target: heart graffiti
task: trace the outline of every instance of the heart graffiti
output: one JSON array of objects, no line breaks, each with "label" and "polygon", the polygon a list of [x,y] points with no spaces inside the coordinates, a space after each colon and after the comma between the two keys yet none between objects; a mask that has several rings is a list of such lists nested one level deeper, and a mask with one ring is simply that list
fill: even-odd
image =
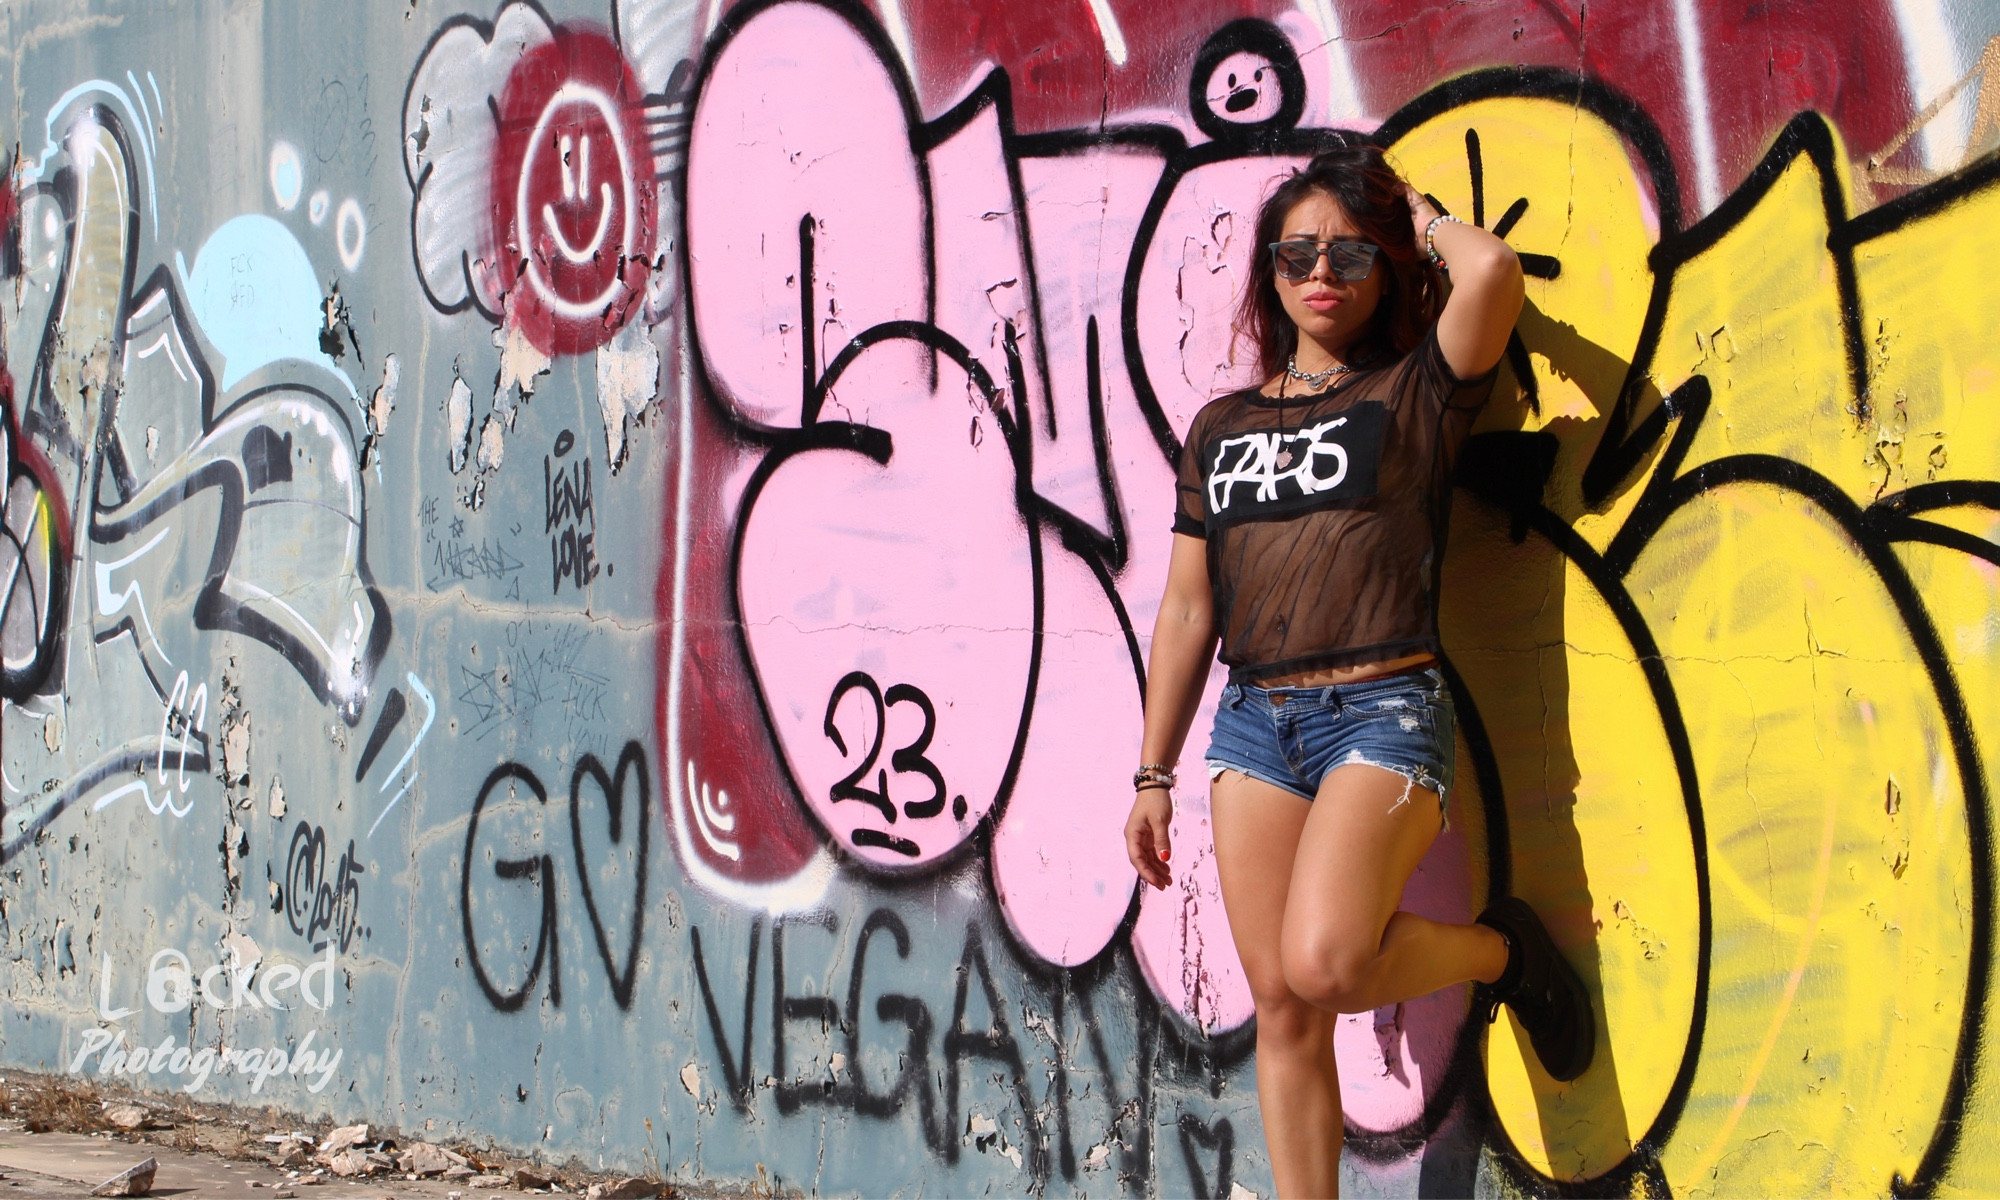
[{"label": "heart graffiti", "polygon": [[[585,753],[572,773],[569,814],[575,859],[593,935],[616,1001],[621,1009],[630,1007],[643,925],[648,860],[650,785],[642,751],[637,741],[627,741],[613,772],[607,772],[596,756]],[[595,872],[587,860],[581,800],[585,778],[595,782],[605,801],[610,843],[615,847],[624,842],[627,775],[637,781],[637,796],[631,826],[636,829],[636,841],[629,855],[629,870],[632,880],[632,897],[622,971],[616,962],[592,882]],[[614,857],[609,864],[612,877],[626,872],[627,864]]]}]

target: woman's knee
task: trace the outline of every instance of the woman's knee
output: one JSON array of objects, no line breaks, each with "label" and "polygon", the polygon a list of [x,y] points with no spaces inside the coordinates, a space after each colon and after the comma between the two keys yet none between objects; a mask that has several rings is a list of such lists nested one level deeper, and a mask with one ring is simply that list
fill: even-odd
[{"label": "woman's knee", "polygon": [[1364,1011],[1375,1006],[1367,998],[1380,948],[1333,936],[1292,936],[1285,939],[1281,961],[1287,988],[1308,1003],[1322,1010],[1342,1013]]},{"label": "woman's knee", "polygon": [[1269,979],[1250,982],[1257,1022],[1257,1033],[1260,1051],[1267,1052],[1289,1046],[1309,1047],[1330,1032],[1326,1026],[1327,1014],[1292,990],[1279,973],[1273,972]]}]

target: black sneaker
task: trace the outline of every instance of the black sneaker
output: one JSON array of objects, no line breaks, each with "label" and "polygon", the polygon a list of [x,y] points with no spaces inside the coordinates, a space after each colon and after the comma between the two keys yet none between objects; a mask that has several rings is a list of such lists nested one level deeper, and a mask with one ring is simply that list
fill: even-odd
[{"label": "black sneaker", "polygon": [[1476,921],[1502,933],[1511,948],[1507,968],[1499,982],[1475,987],[1475,1006],[1486,1005],[1488,1023],[1496,1019],[1501,1003],[1509,1005],[1528,1032],[1533,1048],[1549,1076],[1564,1083],[1580,1077],[1593,1060],[1596,1032],[1592,1002],[1579,976],[1561,955],[1537,914],[1525,901],[1509,896],[1491,905]]}]

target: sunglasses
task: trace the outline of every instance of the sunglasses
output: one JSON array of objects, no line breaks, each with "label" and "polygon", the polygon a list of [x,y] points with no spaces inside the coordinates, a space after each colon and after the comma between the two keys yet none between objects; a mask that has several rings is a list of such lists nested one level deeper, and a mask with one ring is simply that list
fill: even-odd
[{"label": "sunglasses", "polygon": [[1349,283],[1366,279],[1372,272],[1380,247],[1371,243],[1355,241],[1337,241],[1322,243],[1300,239],[1269,243],[1277,275],[1289,281],[1302,281],[1312,274],[1321,255],[1326,256],[1330,271],[1338,279]]}]

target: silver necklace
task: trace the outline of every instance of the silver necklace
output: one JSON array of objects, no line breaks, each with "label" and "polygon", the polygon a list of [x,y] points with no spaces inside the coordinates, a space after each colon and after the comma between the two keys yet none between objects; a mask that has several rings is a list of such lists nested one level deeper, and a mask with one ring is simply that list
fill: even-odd
[{"label": "silver necklace", "polygon": [[1299,370],[1296,365],[1296,354],[1287,358],[1286,371],[1289,376],[1311,388],[1317,389],[1323,386],[1336,375],[1351,372],[1354,368],[1346,364],[1337,362],[1320,371],[1310,373]]}]

